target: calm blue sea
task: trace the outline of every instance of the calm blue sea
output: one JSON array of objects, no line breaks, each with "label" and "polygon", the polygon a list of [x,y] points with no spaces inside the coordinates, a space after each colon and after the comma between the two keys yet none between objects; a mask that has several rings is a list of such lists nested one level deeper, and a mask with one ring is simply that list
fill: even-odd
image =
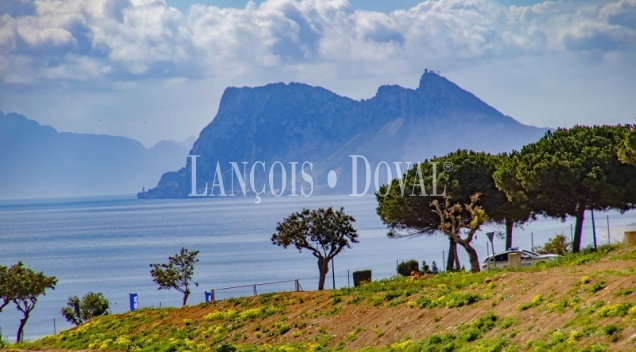
[{"label": "calm blue sea", "polygon": [[[264,198],[261,204],[255,204],[253,198],[234,198],[167,200],[138,200],[131,197],[117,197],[52,199],[44,200],[0,201],[0,265],[10,265],[20,260],[35,270],[56,276],[59,280],[57,288],[40,298],[25,329],[25,338],[32,339],[54,333],[54,319],[57,330],[70,327],[59,313],[70,295],[82,296],[90,291],[101,292],[110,300],[113,313],[128,310],[127,293],[138,293],[140,306],[179,306],[180,294],[174,291],[158,291],[149,274],[149,264],[164,262],[182,247],[200,251],[200,260],[195,270],[195,279],[199,284],[190,299],[189,304],[198,304],[204,300],[203,290],[272,281],[299,279],[303,290],[317,289],[317,267],[315,258],[309,253],[275,246],[269,241],[278,221],[304,207],[342,207],[357,219],[355,226],[360,232],[360,243],[345,251],[335,259],[336,287],[348,285],[348,270],[372,269],[374,279],[392,276],[395,272],[396,261],[414,259],[441,264],[448,240],[441,236],[395,240],[386,238],[386,230],[375,212],[376,202],[374,197],[318,196],[307,198]],[[570,234],[570,220],[564,223],[549,219],[541,219],[516,230],[514,245],[529,249],[533,237],[535,246],[541,244],[556,233]],[[611,240],[621,240],[624,229],[636,222],[634,213],[620,214],[612,212],[595,214],[599,243],[607,243],[607,216],[609,216]],[[0,315],[0,326],[5,340],[14,341],[20,314],[11,304]],[[252,294],[252,288],[216,291],[219,298]],[[482,259],[486,254],[486,237],[482,232],[474,242]],[[293,289],[293,283],[259,287],[259,292]],[[592,243],[591,222],[587,213],[584,236],[585,244]],[[503,240],[496,240],[496,251],[504,249]],[[333,286],[330,274],[326,287]],[[461,263],[468,265],[465,255]]]}]

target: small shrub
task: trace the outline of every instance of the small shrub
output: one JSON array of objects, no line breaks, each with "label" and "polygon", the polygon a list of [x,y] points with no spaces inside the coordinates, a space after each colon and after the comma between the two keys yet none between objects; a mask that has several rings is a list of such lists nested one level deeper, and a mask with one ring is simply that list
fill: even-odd
[{"label": "small shrub", "polygon": [[348,301],[347,304],[355,305],[356,304],[360,303],[363,299],[363,297],[359,296],[357,297],[356,297]]},{"label": "small shrub", "polygon": [[280,323],[276,324],[280,335],[283,335],[288,332],[291,328],[291,326],[283,323]]},{"label": "small shrub", "polygon": [[628,303],[622,303],[609,306],[605,306],[599,310],[599,316],[604,317],[622,317],[628,314],[633,305],[634,304]]},{"label": "small shrub", "polygon": [[539,295],[534,296],[531,302],[526,303],[519,306],[519,310],[522,311],[535,307],[541,304],[543,300],[543,295],[541,294],[537,294]]},{"label": "small shrub", "polygon": [[480,300],[480,296],[478,294],[470,293],[453,292],[449,295],[445,296],[445,307],[448,308],[462,307],[463,306],[470,305]]},{"label": "small shrub", "polygon": [[415,259],[404,262],[404,261],[398,264],[397,269],[397,273],[403,276],[410,276],[413,271],[419,272],[419,264]]},{"label": "small shrub", "polygon": [[614,324],[605,325],[602,329],[603,334],[611,338],[609,339],[614,342],[614,341],[618,340],[620,333],[622,329],[618,326]]},{"label": "small shrub", "polygon": [[617,293],[618,296],[627,296],[633,293],[633,289],[631,288],[626,288],[619,290]]},{"label": "small shrub", "polygon": [[428,308],[430,307],[432,302],[431,299],[425,296],[420,296],[422,297],[418,297],[415,302],[415,305],[421,308]]},{"label": "small shrub", "polygon": [[237,350],[237,348],[233,345],[229,343],[223,343],[223,344],[219,346],[216,348],[216,352],[236,352]]},{"label": "small shrub", "polygon": [[595,283],[594,284],[590,289],[591,292],[595,293],[605,288],[606,283],[603,281],[599,281]]},{"label": "small shrub", "polygon": [[535,247],[534,249],[537,253],[544,254],[553,254],[564,255],[568,253],[568,250],[571,245],[571,243],[567,241],[567,238],[561,234],[557,234],[554,238],[550,238],[544,245],[543,247]]}]

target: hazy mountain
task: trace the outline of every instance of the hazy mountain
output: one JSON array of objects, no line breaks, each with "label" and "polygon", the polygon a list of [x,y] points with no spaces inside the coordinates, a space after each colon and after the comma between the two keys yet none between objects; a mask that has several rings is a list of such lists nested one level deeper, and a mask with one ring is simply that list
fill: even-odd
[{"label": "hazy mountain", "polygon": [[194,142],[195,144],[196,138],[195,136],[189,136],[185,141],[180,143],[181,146],[188,150],[188,151],[192,149]]},{"label": "hazy mountain", "polygon": [[[246,180],[255,161],[264,161],[267,172],[257,164],[255,175],[256,190],[260,190],[264,183],[270,189],[267,173],[275,161],[281,161],[286,166],[288,195],[291,187],[291,162],[298,162],[296,175],[305,160],[313,163],[312,174],[315,192],[349,194],[352,190],[352,163],[350,155],[364,155],[371,164],[371,190],[373,190],[373,173],[378,162],[386,161],[397,175],[392,162],[417,162],[436,155],[442,155],[460,148],[497,153],[518,148],[543,136],[545,129],[524,125],[498,111],[448,80],[428,70],[421,78],[418,88],[414,90],[395,86],[381,86],[373,98],[359,101],[340,96],[322,88],[296,83],[285,84],[279,83],[253,88],[227,88],[222,97],[217,115],[208,126],[204,128],[194,145],[191,154],[199,155],[197,163],[197,187],[201,193],[206,182],[214,184],[217,160],[220,164],[226,194],[234,181],[234,190],[238,189],[237,179],[232,177],[230,162],[248,162]],[[137,196],[144,198],[187,197],[191,191],[190,158],[185,167],[163,175],[157,187]],[[338,178],[337,186],[333,190],[327,187],[327,175],[330,170],[336,171]],[[278,164],[275,169],[275,190],[281,186],[280,168]],[[362,191],[364,179],[359,177],[359,190]],[[296,188],[300,186],[302,178],[297,175]],[[358,172],[364,172],[364,164],[359,163]],[[383,166],[380,175],[387,174]],[[401,172],[407,168],[403,163]],[[217,186],[215,194],[221,193]]]},{"label": "hazy mountain", "polygon": [[189,149],[179,143],[163,141],[148,149],[138,142],[128,138],[103,135],[61,133],[49,126],[43,126],[34,121],[15,113],[4,114],[0,111],[0,198],[88,195],[136,193],[144,187],[156,184],[163,171],[180,167],[188,154]]}]

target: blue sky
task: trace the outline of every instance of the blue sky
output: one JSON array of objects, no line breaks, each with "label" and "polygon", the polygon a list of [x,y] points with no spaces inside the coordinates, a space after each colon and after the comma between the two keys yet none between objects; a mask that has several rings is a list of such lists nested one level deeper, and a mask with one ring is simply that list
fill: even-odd
[{"label": "blue sky", "polygon": [[149,146],[160,140],[183,140],[198,133],[214,118],[223,90],[229,86],[256,86],[274,82],[302,82],[323,87],[354,99],[371,98],[381,84],[397,84],[414,89],[425,68],[434,69],[494,107],[525,124],[548,127],[571,126],[576,124],[633,123],[636,109],[636,0],[570,1],[552,2],[496,0],[405,0],[389,1],[367,0],[267,0],[248,5],[246,1],[209,0],[66,0],[0,0],[0,111],[17,112],[62,131],[118,135],[134,138]]}]

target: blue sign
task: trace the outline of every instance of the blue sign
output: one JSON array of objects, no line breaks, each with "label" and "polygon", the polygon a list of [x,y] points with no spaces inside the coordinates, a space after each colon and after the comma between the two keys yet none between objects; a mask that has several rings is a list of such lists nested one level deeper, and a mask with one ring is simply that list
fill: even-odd
[{"label": "blue sign", "polygon": [[210,292],[204,291],[205,293],[205,301],[206,303],[211,301],[212,293]]},{"label": "blue sign", "polygon": [[134,311],[138,309],[138,295],[135,293],[129,293],[130,311]]}]

